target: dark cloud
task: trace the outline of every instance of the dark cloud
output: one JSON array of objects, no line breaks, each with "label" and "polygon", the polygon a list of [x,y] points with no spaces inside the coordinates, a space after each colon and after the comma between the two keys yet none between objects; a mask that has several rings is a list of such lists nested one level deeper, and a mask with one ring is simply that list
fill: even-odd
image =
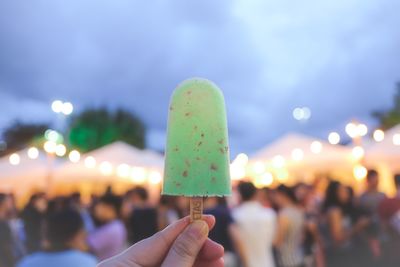
[{"label": "dark cloud", "polygon": [[[90,106],[106,105],[112,107],[123,106],[137,113],[148,124],[150,145],[158,149],[163,147],[169,97],[173,89],[180,81],[193,76],[200,76],[212,79],[225,93],[233,154],[242,151],[252,152],[287,131],[298,131],[325,138],[329,131],[341,129],[349,119],[358,118],[372,125],[371,110],[387,108],[390,104],[395,81],[400,79],[400,63],[397,57],[400,40],[400,18],[397,13],[400,4],[397,0],[351,1],[246,1],[155,1],[149,2],[125,0],[113,1],[44,0],[28,1],[15,0],[0,2],[0,129],[16,118],[38,121],[56,120],[49,110],[49,104],[55,97],[72,101],[78,110]],[[305,125],[292,120],[291,113],[295,106],[309,106],[313,112],[311,120]]]}]

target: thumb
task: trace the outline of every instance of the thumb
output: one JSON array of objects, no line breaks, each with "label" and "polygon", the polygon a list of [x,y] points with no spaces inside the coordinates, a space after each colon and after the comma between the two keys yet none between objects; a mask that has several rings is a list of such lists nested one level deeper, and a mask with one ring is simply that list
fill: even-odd
[{"label": "thumb", "polygon": [[209,230],[208,226],[206,222],[202,220],[197,220],[190,224],[177,238],[170,249],[161,267],[192,267],[200,250],[207,239],[208,234]]}]

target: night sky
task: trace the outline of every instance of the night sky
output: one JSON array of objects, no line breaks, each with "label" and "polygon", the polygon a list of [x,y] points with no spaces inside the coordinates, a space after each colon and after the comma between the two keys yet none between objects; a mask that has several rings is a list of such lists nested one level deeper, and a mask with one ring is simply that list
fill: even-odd
[{"label": "night sky", "polygon": [[[336,0],[322,1],[264,0],[204,1],[64,0],[0,1],[0,131],[16,119],[28,122],[55,122],[57,117],[50,109],[51,100],[60,99],[73,102],[76,111],[89,107],[124,107],[134,112],[143,119],[148,128],[148,146],[160,150],[164,147],[169,96],[176,85],[186,78],[196,76],[208,78],[216,83],[224,91],[227,107],[232,155],[242,151],[251,153],[287,132],[295,131],[326,139],[329,132],[335,130],[343,133],[345,124],[355,118],[374,128],[376,122],[370,115],[372,111],[390,109],[396,81],[400,81],[400,0]],[[292,118],[292,109],[308,106],[313,111],[309,122],[300,123]]]}]

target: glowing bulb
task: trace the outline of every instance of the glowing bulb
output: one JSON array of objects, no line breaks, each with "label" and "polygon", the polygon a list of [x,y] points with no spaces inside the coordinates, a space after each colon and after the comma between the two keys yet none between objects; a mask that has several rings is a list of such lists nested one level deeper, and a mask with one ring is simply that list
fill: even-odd
[{"label": "glowing bulb", "polygon": [[340,143],[340,139],[341,139],[339,134],[336,132],[331,132],[328,137],[328,140],[330,144],[335,145],[339,144]]},{"label": "glowing bulb", "polygon": [[256,178],[254,184],[257,188],[262,188],[268,186],[270,186],[273,182],[273,175],[271,173],[267,172],[262,175],[257,177]]},{"label": "glowing bulb", "polygon": [[358,130],[357,125],[356,125],[353,123],[348,123],[346,126],[345,130],[348,135],[352,138],[355,138],[358,134]]},{"label": "glowing bulb", "polygon": [[84,161],[84,165],[88,168],[93,169],[91,168],[95,168],[96,164],[96,161],[94,157],[90,156],[86,157]]},{"label": "glowing bulb", "polygon": [[264,171],[265,173],[265,164],[264,166],[263,162],[258,161],[254,163],[253,168],[254,173],[259,174],[263,173]]},{"label": "glowing bulb", "polygon": [[275,172],[275,173],[278,180],[278,181],[282,183],[287,181],[289,177],[289,174],[287,170],[285,169],[280,169]]},{"label": "glowing bulb", "polygon": [[149,174],[149,182],[152,184],[158,184],[162,181],[162,177],[160,173],[157,171],[151,171]]},{"label": "glowing bulb", "polygon": [[120,177],[125,178],[129,177],[131,169],[129,165],[125,164],[120,164],[117,168],[117,175]]},{"label": "glowing bulb", "polygon": [[131,178],[133,182],[139,184],[143,184],[146,180],[146,172],[144,168],[140,167],[133,167],[132,170],[131,174]]},{"label": "glowing bulb", "polygon": [[80,153],[76,150],[72,150],[69,154],[69,158],[71,162],[75,163],[79,161],[80,159]]},{"label": "glowing bulb", "polygon": [[364,124],[360,124],[358,125],[357,126],[357,131],[358,135],[362,137],[363,136],[367,135],[368,131],[368,129],[366,125]]},{"label": "glowing bulb", "polygon": [[246,154],[242,153],[238,154],[235,160],[235,164],[244,165],[246,165],[248,162],[248,156]]},{"label": "glowing bulb", "polygon": [[39,150],[35,147],[32,147],[28,149],[27,154],[30,159],[34,159],[38,158],[39,154]]},{"label": "glowing bulb", "polygon": [[303,150],[302,150],[298,148],[297,148],[293,150],[292,151],[291,155],[293,160],[297,161],[301,161],[304,157],[304,153]]},{"label": "glowing bulb", "polygon": [[65,115],[70,115],[73,111],[73,107],[72,103],[68,102],[66,102],[62,104],[62,113]]},{"label": "glowing bulb", "polygon": [[105,162],[102,162],[99,166],[100,171],[102,175],[109,176],[111,175],[113,171],[113,167],[111,163],[107,161],[103,161]]},{"label": "glowing bulb", "polygon": [[58,113],[62,112],[63,106],[63,105],[62,101],[58,100],[54,100],[56,101],[53,101],[51,106],[52,110],[56,113]]},{"label": "glowing bulb", "polygon": [[382,142],[384,140],[385,136],[385,135],[384,131],[383,131],[379,129],[378,129],[374,131],[373,136],[373,137],[376,142]]},{"label": "glowing bulb", "polygon": [[44,144],[44,149],[46,152],[51,154],[56,152],[56,150],[57,144],[55,142],[51,141],[46,141]]},{"label": "glowing bulb", "polygon": [[14,153],[9,156],[9,161],[11,165],[18,165],[20,162],[20,156],[16,153]]},{"label": "glowing bulb", "polygon": [[272,165],[276,168],[280,168],[284,167],[285,163],[285,158],[282,156],[280,155],[276,155],[278,156],[274,156],[274,158],[272,160]]},{"label": "glowing bulb", "polygon": [[60,157],[64,156],[66,153],[66,149],[65,145],[61,144],[59,144],[56,146],[55,153],[56,155]]},{"label": "glowing bulb", "polygon": [[393,137],[393,144],[397,146],[400,146],[400,134],[398,133],[396,134],[394,134]]},{"label": "glowing bulb", "polygon": [[246,172],[244,167],[240,165],[236,164],[232,164],[230,165],[230,169],[231,179],[234,180],[239,180],[243,179],[246,175]]},{"label": "glowing bulb", "polygon": [[322,149],[322,143],[318,141],[315,141],[311,143],[310,148],[311,152],[315,154],[317,154],[321,153]]},{"label": "glowing bulb", "polygon": [[294,119],[298,120],[302,120],[304,117],[304,112],[302,108],[296,108],[294,109],[292,114]]},{"label": "glowing bulb", "polygon": [[356,165],[353,169],[353,174],[355,178],[355,179],[359,181],[364,179],[367,175],[367,170],[364,166],[360,165]]},{"label": "glowing bulb", "polygon": [[363,148],[359,146],[357,146],[352,149],[352,154],[355,159],[358,160],[362,159],[365,153]]}]

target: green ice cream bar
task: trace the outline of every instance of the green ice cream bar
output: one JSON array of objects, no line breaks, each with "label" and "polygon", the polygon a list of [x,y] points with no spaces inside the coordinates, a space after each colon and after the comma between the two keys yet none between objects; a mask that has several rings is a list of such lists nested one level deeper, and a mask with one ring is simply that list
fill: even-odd
[{"label": "green ice cream bar", "polygon": [[164,170],[163,195],[176,195],[193,197],[198,196],[223,196],[230,195],[231,189],[229,167],[229,152],[226,115],[223,94],[215,84],[205,79],[194,78],[185,81],[176,88],[170,101],[165,165]]}]

